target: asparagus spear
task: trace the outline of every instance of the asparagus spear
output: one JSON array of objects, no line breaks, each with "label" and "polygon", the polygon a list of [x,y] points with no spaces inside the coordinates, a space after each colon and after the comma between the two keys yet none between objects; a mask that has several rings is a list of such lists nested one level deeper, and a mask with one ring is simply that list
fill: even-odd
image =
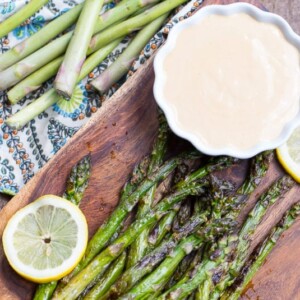
[{"label": "asparagus spear", "polygon": [[[159,121],[160,123],[158,135],[153,147],[151,158],[148,170],[149,174],[161,164],[166,151],[166,147],[169,128],[164,115],[161,113],[159,117]],[[143,257],[148,247],[148,240],[149,230],[147,229],[140,234],[130,247],[127,259],[127,269],[133,265]],[[137,213],[136,218],[142,217],[151,207],[156,189],[156,185],[154,185],[147,193],[143,198],[139,200]]]},{"label": "asparagus spear", "polygon": [[31,0],[30,2],[18,11],[11,16],[5,20],[0,24],[0,38],[4,37],[6,35],[15,28],[23,22],[30,17],[48,2],[50,0]]},{"label": "asparagus spear", "polygon": [[167,17],[167,14],[165,14],[150,23],[141,30],[132,41],[129,45],[123,52],[118,59],[96,78],[90,84],[102,94],[108,90],[112,85],[120,79],[127,73],[131,66],[133,62],[138,56],[141,51],[154,34],[155,34],[165,21]]},{"label": "asparagus spear", "polygon": [[295,183],[290,177],[286,176],[276,182],[266,193],[262,195],[252,211],[250,213],[238,235],[235,233],[223,237],[218,243],[216,248],[212,252],[210,256],[203,260],[203,261],[196,269],[193,277],[188,281],[184,283],[178,284],[161,296],[159,299],[183,299],[193,292],[200,284],[203,289],[201,294],[203,299],[206,299],[206,296],[212,291],[215,281],[219,280],[222,274],[226,274],[230,266],[233,257],[237,257],[236,262],[232,269],[234,269],[237,263],[241,263],[248,255],[247,250],[254,232],[264,216],[268,208],[282,197]]},{"label": "asparagus spear", "polygon": [[203,188],[207,183],[200,179],[212,172],[218,170],[223,169],[233,164],[235,160],[228,157],[223,158],[219,158],[213,165],[213,163],[201,168],[189,175],[183,180],[176,185],[173,193],[166,197],[144,216],[131,224],[127,230],[114,241],[111,245],[106,248],[91,261],[83,270],[73,277],[65,287],[57,293],[55,299],[65,299],[66,296],[70,300],[76,298],[95,277],[104,272],[105,268],[113,261],[126,249],[145,228],[151,226],[165,214],[173,208],[176,204],[189,195],[196,195],[203,192]]},{"label": "asparagus spear", "polygon": [[26,57],[46,44],[74,23],[75,23],[82,9],[83,4],[79,4],[62,15],[56,18],[37,32],[25,40],[21,42],[12,48],[8,51],[0,55],[0,71],[1,71],[11,66],[22,59]]},{"label": "asparagus spear", "polygon": [[104,45],[109,41],[113,39],[117,38],[121,35],[126,35],[137,30],[142,27],[153,21],[159,17],[169,12],[178,6],[187,1],[188,0],[164,0],[163,2],[158,4],[146,11],[137,16],[131,18],[121,23],[111,27],[104,31],[96,35],[91,39],[89,47],[88,52],[89,53],[96,50],[100,48]]},{"label": "asparagus spear", "polygon": [[134,287],[126,294],[118,298],[124,300],[131,299],[147,299],[155,297],[162,289],[168,281],[179,264],[185,256],[195,249],[201,245],[202,240],[192,235],[183,240],[159,266],[155,270],[155,271],[148,276]]},{"label": "asparagus spear", "polygon": [[11,89],[7,93],[8,98],[11,104],[16,104],[24,97],[28,94],[39,88],[43,83],[56,74],[63,60],[63,56],[60,56],[40,69],[36,71],[17,84]]},{"label": "asparagus spear", "polygon": [[163,217],[150,235],[148,239],[148,243],[150,247],[150,249],[152,249],[158,246],[166,235],[167,233],[171,231],[173,221],[178,211],[176,210],[171,210],[170,212]]},{"label": "asparagus spear", "polygon": [[133,266],[126,270],[118,280],[113,284],[109,290],[101,300],[108,299],[115,299],[122,295],[135,285],[138,281],[146,275],[150,273],[166,256],[176,245],[178,243],[171,237],[167,239],[163,243],[151,252],[145,256]]},{"label": "asparagus spear", "polygon": [[108,291],[111,286],[121,274],[125,266],[126,254],[124,251],[120,256],[111,266],[104,275],[99,281],[84,298],[85,299],[90,300],[94,300],[99,299]]},{"label": "asparagus spear", "polygon": [[241,272],[242,276],[242,279],[238,278],[235,280],[234,285],[237,280],[238,285],[234,291],[230,290],[226,291],[224,295],[222,295],[222,300],[228,299],[229,300],[238,300],[243,291],[254,276],[258,270],[263,264],[266,258],[272,250],[277,242],[281,236],[283,232],[287,230],[293,225],[300,213],[300,204],[296,203],[283,217],[279,224],[274,228],[269,236],[265,240],[262,244],[259,250],[251,261],[249,266],[247,265],[245,270]]},{"label": "asparagus spear", "polygon": [[[54,59],[63,54],[66,50],[74,32],[71,31],[49,43],[40,49],[0,73],[0,90],[5,90],[40,68]],[[114,8],[99,16],[96,25],[94,29],[94,33],[97,33],[117,22],[129,16],[143,7],[149,4],[158,2],[160,0],[126,0],[128,1],[123,1]],[[110,43],[118,38],[125,36],[120,34],[118,37],[110,38],[99,48],[87,53],[91,54]]]},{"label": "asparagus spear", "polygon": [[[6,120],[6,124],[12,128],[16,129],[20,129],[35,117],[41,113],[59,100],[60,98],[54,89],[52,88],[39,98]],[[114,41],[105,47],[99,50],[89,57],[85,62],[81,71],[80,75],[79,80],[83,79],[86,76],[99,64],[100,64],[119,43],[120,39]]]},{"label": "asparagus spear", "polygon": [[[66,185],[66,189],[62,197],[68,200],[77,205],[79,205],[83,197],[84,192],[87,187],[91,171],[91,164],[90,157],[86,156],[73,167],[70,174]],[[36,300],[47,300],[51,298],[55,290],[57,285],[57,281],[51,281],[53,282],[38,285],[38,286],[33,299]]]},{"label": "asparagus spear", "polygon": [[95,25],[97,21],[97,17],[103,5],[103,0],[86,0],[80,15],[73,34],[64,57],[64,58],[54,82],[54,87],[59,95],[63,97],[68,100],[70,100],[79,77],[82,66],[86,58],[88,45],[92,37]]}]

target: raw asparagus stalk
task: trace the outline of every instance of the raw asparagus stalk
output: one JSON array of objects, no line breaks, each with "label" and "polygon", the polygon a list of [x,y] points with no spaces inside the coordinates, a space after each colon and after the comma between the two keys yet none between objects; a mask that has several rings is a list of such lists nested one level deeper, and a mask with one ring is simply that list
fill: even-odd
[{"label": "raw asparagus stalk", "polygon": [[8,51],[0,55],[0,71],[1,71],[11,66],[32,53],[42,47],[54,38],[59,34],[75,23],[82,9],[83,4],[79,4],[62,15],[56,18],[45,26],[40,30],[25,40],[21,42],[12,48]]},{"label": "raw asparagus stalk", "polygon": [[135,17],[133,17],[121,23],[111,27],[104,31],[96,35],[92,38],[89,46],[88,53],[92,52],[102,47],[109,41],[113,39],[117,38],[121,35],[126,35],[130,33],[138,30],[142,27],[153,21],[163,15],[169,13],[173,9],[187,1],[188,0],[165,0],[146,11]]},{"label": "raw asparagus stalk", "polygon": [[11,16],[5,20],[0,24],[0,38],[4,37],[6,35],[19,25],[30,17],[48,2],[50,0],[31,0],[30,2]]},{"label": "raw asparagus stalk", "polygon": [[[83,197],[84,192],[87,187],[89,178],[91,173],[91,164],[90,157],[86,156],[73,167],[70,174],[66,184],[66,189],[62,197],[77,205],[79,205]],[[51,281],[53,282],[38,285],[38,286],[33,299],[36,300],[47,300],[51,298],[55,290],[57,285],[57,281]]]},{"label": "raw asparagus stalk", "polygon": [[[71,31],[49,43],[43,47],[2,72],[0,72],[0,90],[4,90],[7,89],[24,78],[59,56],[63,54],[66,50],[74,32]],[[97,33],[117,22],[129,16],[143,7],[149,4],[158,2],[160,0],[126,0],[128,1],[123,1],[114,8],[99,16],[96,25],[94,29],[94,33]],[[120,37],[124,37],[121,34],[119,37],[113,38],[109,38],[102,46],[95,50],[89,51],[88,55],[91,54],[110,43],[114,40]]]},{"label": "raw asparagus stalk", "polygon": [[123,300],[136,299],[147,299],[155,297],[154,295],[159,294],[174,272],[178,265],[182,260],[188,254],[195,249],[200,246],[202,240],[192,235],[183,240],[159,266],[148,276],[134,287],[127,293],[119,298]]},{"label": "raw asparagus stalk", "polygon": [[[45,47],[40,49],[8,68],[1,72],[0,73],[0,90],[6,90],[20,81],[49,62],[50,62],[65,52],[60,49],[56,49],[59,44],[61,43],[59,39],[55,39]],[[65,45],[67,46],[67,41],[65,41]],[[50,47],[51,51],[48,51]]]},{"label": "raw asparagus stalk", "polygon": [[[278,225],[274,228],[269,236],[265,240],[261,246],[258,252],[252,260],[245,270],[241,272],[242,276],[241,283],[240,281],[238,285],[234,291],[230,290],[226,291],[224,295],[222,295],[222,300],[228,299],[229,300],[237,300],[256,273],[263,264],[269,254],[270,253],[281,236],[283,232],[287,230],[293,225],[300,213],[300,204],[296,203],[284,216]],[[240,280],[238,277],[236,281]]]},{"label": "raw asparagus stalk", "polygon": [[183,299],[189,295],[200,285],[206,290],[202,292],[203,299],[206,299],[206,295],[210,293],[214,287],[215,281],[219,279],[221,274],[227,274],[231,260],[238,255],[238,259],[236,259],[236,263],[239,263],[248,256],[247,251],[249,247],[253,233],[265,215],[268,208],[282,197],[295,183],[290,177],[286,176],[276,182],[266,193],[262,195],[252,211],[250,213],[238,235],[234,233],[223,237],[218,243],[216,248],[197,268],[194,273],[194,276],[187,282],[178,284],[174,286],[160,297],[159,300],[166,299]]},{"label": "raw asparagus stalk", "polygon": [[28,94],[36,90],[46,81],[52,77],[56,74],[63,60],[63,56],[60,56],[40,69],[31,74],[12,88],[7,93],[8,98],[11,104],[16,104],[24,97]]},{"label": "raw asparagus stalk", "polygon": [[[166,151],[166,147],[169,128],[167,124],[166,120],[162,112],[159,117],[160,123],[158,135],[153,147],[151,158],[148,170],[149,174],[161,164]],[[127,268],[132,266],[144,256],[148,247],[148,242],[149,230],[147,229],[141,233],[130,247],[128,255],[126,264]],[[151,207],[154,197],[157,185],[154,185],[147,193],[143,198],[139,200],[137,213],[136,217],[141,218]]]},{"label": "raw asparagus stalk", "polygon": [[[60,98],[54,89],[52,88],[39,98],[12,116],[5,121],[7,125],[14,129],[19,129],[26,125],[31,120],[57,102]],[[121,39],[116,40],[105,47],[99,50],[92,55],[86,60],[80,73],[79,80],[83,79],[86,76],[99,64],[100,64],[119,43]]]},{"label": "raw asparagus stalk", "polygon": [[165,14],[150,23],[141,30],[132,41],[129,45],[123,52],[118,59],[96,78],[90,84],[102,94],[106,92],[111,86],[125,75],[129,70],[133,62],[151,38],[159,29],[165,21],[167,17],[167,14]]},{"label": "raw asparagus stalk", "polygon": [[80,294],[90,282],[92,282],[95,277],[104,272],[105,268],[121,254],[135,239],[142,231],[148,227],[152,227],[155,222],[174,207],[177,203],[181,201],[189,195],[197,195],[203,192],[203,186],[207,185],[207,181],[200,180],[210,173],[217,170],[223,169],[233,164],[235,160],[228,157],[220,158],[213,165],[213,163],[201,168],[189,175],[183,180],[177,183],[173,193],[166,197],[158,203],[154,209],[149,211],[143,218],[137,220],[129,226],[130,227],[110,245],[94,258],[83,270],[73,277],[65,287],[57,293],[55,299],[65,299],[66,296],[71,300],[79,296]]},{"label": "raw asparagus stalk", "polygon": [[111,266],[104,275],[99,281],[84,298],[85,299],[90,300],[94,300],[99,299],[108,291],[111,286],[117,279],[121,274],[125,266],[126,257],[126,253],[124,251],[120,256]]},{"label": "raw asparagus stalk", "polygon": [[86,0],[77,22],[75,29],[69,44],[62,63],[59,70],[54,82],[54,87],[60,96],[61,95],[64,99],[70,100],[79,77],[82,66],[86,58],[87,54],[88,45],[92,37],[97,18],[103,5],[103,0]]}]

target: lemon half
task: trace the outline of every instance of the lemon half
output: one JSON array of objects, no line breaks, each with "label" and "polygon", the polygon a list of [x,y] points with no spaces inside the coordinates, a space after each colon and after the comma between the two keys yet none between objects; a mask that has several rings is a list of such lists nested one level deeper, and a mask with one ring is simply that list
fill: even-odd
[{"label": "lemon half", "polygon": [[85,217],[78,207],[65,199],[52,195],[45,195],[17,212],[9,221],[7,224],[2,237],[4,251],[9,263],[16,272],[27,279],[39,283],[44,283],[59,279],[71,272],[78,263],[84,254],[87,245],[88,237],[88,229]]},{"label": "lemon half", "polygon": [[300,127],[299,127],[294,130],[294,131],[288,141],[277,149],[277,155],[280,162],[286,171],[298,182],[300,182]]}]

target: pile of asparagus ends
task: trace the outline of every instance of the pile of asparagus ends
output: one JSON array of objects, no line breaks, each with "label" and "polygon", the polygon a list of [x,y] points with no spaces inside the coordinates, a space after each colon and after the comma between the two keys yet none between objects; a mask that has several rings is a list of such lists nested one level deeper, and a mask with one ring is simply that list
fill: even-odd
[{"label": "pile of asparagus ends", "polygon": [[[0,90],[7,90],[8,98],[11,104],[15,104],[32,92],[38,89],[45,82],[55,76],[52,88],[18,112],[7,119],[6,123],[13,129],[20,129],[25,125],[60,99],[70,100],[77,83],[85,77],[99,65],[118,45],[126,36],[135,33],[134,37],[128,46],[112,65],[91,82],[90,86],[101,93],[105,92],[128,72],[133,62],[147,43],[162,26],[172,10],[188,0],[123,0],[113,8],[100,14],[105,0],[86,0],[55,19],[31,36],[6,52],[0,55]],[[32,0],[15,14],[0,24],[0,38],[5,36],[22,22],[28,18],[49,1],[46,0]],[[64,33],[74,24],[75,28]]]},{"label": "pile of asparagus ends", "polygon": [[[34,299],[199,299],[238,299],[241,293],[264,261],[283,232],[293,224],[300,212],[300,204],[296,204],[288,210],[280,221],[253,253],[249,253],[250,245],[256,230],[270,207],[282,198],[296,183],[287,175],[279,179],[263,194],[259,198],[244,222],[240,224],[237,220],[247,201],[266,174],[273,155],[272,151],[261,153],[252,159],[246,180],[239,188],[228,180],[219,179],[216,172],[236,166],[240,161],[230,157],[222,157],[208,158],[193,150],[169,156],[169,129],[163,116],[161,114],[159,132],[150,155],[142,160],[134,169],[131,178],[121,191],[119,203],[113,212],[90,240],[83,259],[72,272],[60,281],[43,284],[37,288]],[[88,169],[88,159],[86,158],[75,167],[68,183],[65,197],[78,204],[82,197],[88,176],[82,176],[80,171]]]}]

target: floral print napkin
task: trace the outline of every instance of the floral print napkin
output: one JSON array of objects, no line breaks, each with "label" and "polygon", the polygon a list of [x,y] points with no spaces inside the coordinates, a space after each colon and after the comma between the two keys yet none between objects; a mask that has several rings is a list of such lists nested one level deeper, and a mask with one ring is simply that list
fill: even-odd
[{"label": "floral print napkin", "polygon": [[[101,106],[102,101],[108,99],[124,81],[136,71],[164,41],[171,27],[180,20],[187,17],[200,5],[203,0],[194,0],[188,2],[185,6],[178,9],[173,17],[168,22],[149,42],[133,65],[127,76],[120,82],[108,91],[106,95],[100,97],[94,92],[90,90],[89,81],[102,72],[116,59],[130,40],[130,38],[126,38],[89,76],[78,84],[75,93],[70,101],[60,100],[46,111],[33,120],[21,130],[11,130],[4,122],[7,117],[16,112],[43,94],[51,85],[51,80],[43,85],[40,89],[27,96],[20,102],[12,107],[8,102],[6,92],[0,92],[0,192],[10,194],[16,194],[52,156],[71,138],[82,125],[86,123]],[[0,53],[4,52],[36,32],[53,19],[83,1],[81,0],[49,0],[48,4],[41,9],[27,21],[0,40]],[[27,3],[27,0],[0,0],[0,22],[5,19]],[[112,2],[104,6],[103,11],[111,8],[116,4]]]}]

